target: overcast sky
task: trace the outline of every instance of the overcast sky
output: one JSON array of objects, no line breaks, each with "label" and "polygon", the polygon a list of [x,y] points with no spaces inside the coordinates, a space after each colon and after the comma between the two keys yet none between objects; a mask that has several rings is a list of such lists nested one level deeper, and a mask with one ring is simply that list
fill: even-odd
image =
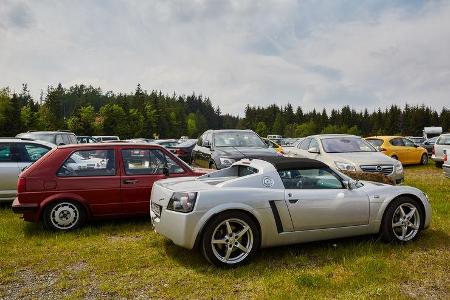
[{"label": "overcast sky", "polygon": [[226,113],[241,113],[245,105],[291,104],[300,105],[306,109],[339,107],[347,103],[356,109],[382,107],[395,103],[427,104],[439,110],[444,106],[450,107],[450,1],[367,1],[359,0],[339,1],[227,0],[92,1],[44,1],[0,0],[0,87],[8,86],[13,90],[20,90],[21,84],[27,82],[35,97],[50,84],[56,85],[60,81],[65,87],[77,83],[91,84],[115,92],[133,92],[138,82],[147,90],[157,89],[167,93],[189,94],[193,92],[207,96]]}]

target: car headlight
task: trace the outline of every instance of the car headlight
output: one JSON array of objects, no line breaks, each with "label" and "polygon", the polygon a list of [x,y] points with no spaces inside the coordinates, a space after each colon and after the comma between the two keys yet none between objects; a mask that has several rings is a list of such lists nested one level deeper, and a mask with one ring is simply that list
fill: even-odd
[{"label": "car headlight", "polygon": [[224,157],[220,157],[220,161],[221,165],[228,166],[232,165],[236,160],[229,158]]},{"label": "car headlight", "polygon": [[192,211],[196,202],[197,194],[196,192],[175,192],[172,196],[167,206],[167,209],[173,211],[187,213]]},{"label": "car headlight", "polygon": [[356,166],[354,164],[350,163],[335,161],[335,163],[336,167],[340,170],[347,171],[356,171]]},{"label": "car headlight", "polygon": [[396,161],[395,164],[395,170],[397,174],[399,174],[403,172],[403,167],[401,162],[400,161]]}]

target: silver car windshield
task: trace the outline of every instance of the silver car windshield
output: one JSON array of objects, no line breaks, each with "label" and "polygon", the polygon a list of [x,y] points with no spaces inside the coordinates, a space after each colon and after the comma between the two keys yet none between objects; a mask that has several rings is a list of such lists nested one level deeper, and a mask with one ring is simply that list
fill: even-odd
[{"label": "silver car windshield", "polygon": [[336,137],[332,138],[326,138],[321,140],[324,151],[328,153],[339,153],[360,152],[377,152],[377,150],[369,143],[361,138],[355,137]]},{"label": "silver car windshield", "polygon": [[268,148],[268,146],[263,142],[259,136],[252,132],[219,132],[214,134],[214,143],[215,147],[249,147]]}]

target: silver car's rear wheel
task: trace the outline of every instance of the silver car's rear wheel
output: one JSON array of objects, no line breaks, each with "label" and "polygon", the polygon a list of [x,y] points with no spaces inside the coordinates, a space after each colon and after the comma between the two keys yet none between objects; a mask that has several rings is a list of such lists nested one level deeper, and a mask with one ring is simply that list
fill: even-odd
[{"label": "silver car's rear wheel", "polygon": [[220,214],[210,221],[205,228],[202,239],[202,251],[204,256],[213,264],[224,267],[235,266],[245,263],[252,257],[259,247],[260,243],[260,236],[258,228],[253,219],[246,213],[239,211],[228,211]]},{"label": "silver car's rear wheel", "polygon": [[220,223],[215,229],[211,239],[211,245],[213,252],[217,259],[227,264],[234,264],[243,261],[248,255],[252,249],[254,240],[252,231],[249,225],[242,220],[236,219],[227,219]]},{"label": "silver car's rear wheel", "polygon": [[419,211],[413,204],[409,203],[401,203],[397,208],[394,213],[392,220],[392,229],[395,236],[398,240],[405,242],[410,240],[414,238],[417,234],[419,230],[420,226],[420,216]]}]

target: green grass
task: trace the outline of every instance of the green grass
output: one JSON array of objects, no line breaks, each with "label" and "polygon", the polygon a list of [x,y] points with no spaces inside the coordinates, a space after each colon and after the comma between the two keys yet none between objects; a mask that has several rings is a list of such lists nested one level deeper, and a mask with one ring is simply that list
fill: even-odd
[{"label": "green grass", "polygon": [[228,270],[218,269],[208,264],[199,253],[179,248],[153,232],[148,219],[95,222],[78,231],[64,234],[44,231],[40,225],[25,223],[6,206],[0,207],[0,298],[65,298],[69,299],[88,298],[272,298],[278,299],[301,298],[338,298],[342,299],[359,298],[429,298],[444,299],[450,297],[450,179],[445,179],[441,170],[431,165],[406,167],[406,184],[418,187],[428,194],[433,208],[433,218],[431,228],[423,232],[415,242],[405,245],[387,245],[372,237],[361,237],[305,244],[261,250],[253,262],[240,268]]}]

